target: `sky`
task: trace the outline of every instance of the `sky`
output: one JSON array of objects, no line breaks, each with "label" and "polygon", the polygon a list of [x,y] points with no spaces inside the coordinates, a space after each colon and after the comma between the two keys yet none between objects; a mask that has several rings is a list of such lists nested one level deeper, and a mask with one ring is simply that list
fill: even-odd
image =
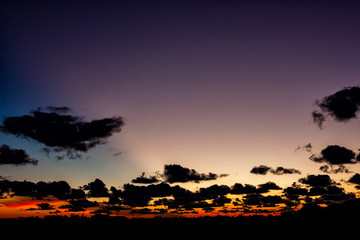
[{"label": "sky", "polygon": [[[357,134],[359,123],[356,116],[342,121],[333,117],[329,109],[330,117],[319,127],[314,121],[312,113],[318,109],[320,100],[345,88],[358,86],[360,71],[358,64],[360,59],[359,2],[353,1],[118,1],[2,1],[1,6],[1,53],[0,118],[3,130],[0,134],[0,144],[5,144],[14,149],[23,149],[38,164],[0,164],[0,176],[11,181],[66,181],[73,188],[86,185],[98,178],[109,188],[113,186],[120,190],[123,185],[142,175],[164,178],[166,165],[180,165],[201,174],[214,173],[219,176],[214,180],[179,182],[180,186],[195,191],[215,184],[232,186],[236,183],[258,185],[271,181],[284,188],[311,174],[325,174],[318,168],[323,164],[309,159],[313,154],[317,155],[329,145],[338,145],[358,153]],[[124,125],[113,128],[99,139],[104,141],[83,151],[70,144],[57,145],[50,141],[4,131],[4,121],[8,117],[31,115],[33,111],[76,116],[79,122],[87,123],[97,119],[122,120]],[[360,169],[357,164],[345,165],[352,173],[329,173],[330,178],[341,182],[345,188],[355,192],[354,185],[344,183]],[[250,173],[253,168],[262,165],[270,167],[275,173],[259,174]],[[275,174],[277,167],[297,170],[301,173]],[[72,157],[64,152],[70,149],[73,154],[78,152],[82,157]]]}]

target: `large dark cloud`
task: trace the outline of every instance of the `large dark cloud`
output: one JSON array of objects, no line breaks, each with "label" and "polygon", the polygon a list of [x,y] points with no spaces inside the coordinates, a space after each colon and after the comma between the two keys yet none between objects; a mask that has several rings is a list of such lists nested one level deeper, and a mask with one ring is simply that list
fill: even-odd
[{"label": "large dark cloud", "polygon": [[42,181],[36,183],[28,181],[16,181],[2,180],[0,183],[0,194],[2,195],[5,193],[9,194],[12,196],[25,196],[34,197],[40,199],[51,195],[61,200],[70,199],[76,199],[85,197],[85,193],[80,189],[72,189],[69,184],[65,181],[44,182]]},{"label": "large dark cloud", "polygon": [[47,148],[50,148],[55,151],[68,151],[70,154],[73,151],[80,151],[85,152],[99,144],[105,143],[107,138],[113,134],[120,131],[124,124],[123,118],[121,117],[104,118],[87,122],[80,117],[68,114],[70,110],[68,107],[54,107],[51,106],[43,108],[39,108],[33,111],[28,115],[13,117],[7,117],[3,120],[3,124],[0,128],[3,133],[9,134],[13,134],[19,137],[35,140],[46,145]]},{"label": "large dark cloud", "polygon": [[38,164],[38,160],[29,157],[29,156],[24,150],[20,149],[15,149],[11,148],[7,145],[4,144],[0,146],[0,165],[8,164],[15,165],[22,165],[31,164],[36,165]]},{"label": "large dark cloud", "polygon": [[331,95],[325,97],[321,100],[316,102],[316,105],[320,107],[320,111],[314,111],[312,114],[314,122],[318,124],[320,128],[328,116],[332,117],[337,121],[344,122],[357,117],[358,112],[360,108],[360,87],[357,86],[349,88],[345,88]]},{"label": "large dark cloud", "polygon": [[301,172],[299,170],[292,168],[276,167],[278,168],[274,169],[265,165],[259,165],[261,166],[253,167],[253,169],[249,172],[251,173],[261,175],[265,175],[270,172],[271,173],[275,175],[293,174],[301,174]]},{"label": "large dark cloud", "polygon": [[356,158],[356,154],[351,150],[347,149],[347,148],[336,145],[331,145],[326,147],[326,148],[322,150],[320,156],[312,155],[310,159],[316,162],[332,164],[353,164],[357,162],[358,162],[358,158]]},{"label": "large dark cloud", "polygon": [[197,183],[201,181],[215,180],[219,178],[220,177],[224,177],[228,175],[226,174],[220,174],[220,175],[213,173],[209,172],[208,174],[202,173],[198,173],[196,170],[187,168],[177,164],[174,164],[170,165],[165,165],[164,168],[164,175],[165,181],[170,183],[181,182],[195,182]]}]

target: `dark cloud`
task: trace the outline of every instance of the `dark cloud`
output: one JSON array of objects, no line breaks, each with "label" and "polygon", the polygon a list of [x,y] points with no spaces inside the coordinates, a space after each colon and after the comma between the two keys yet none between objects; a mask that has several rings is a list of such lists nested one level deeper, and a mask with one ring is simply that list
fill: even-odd
[{"label": "dark cloud", "polygon": [[104,183],[99,179],[95,179],[94,181],[89,183],[88,185],[84,186],[84,190],[89,190],[89,195],[92,197],[107,197],[109,196],[108,189],[106,188]]},{"label": "dark cloud", "polygon": [[270,191],[268,190],[280,190],[281,188],[273,182],[266,182],[268,183],[261,184],[257,187],[253,185],[249,184],[242,185],[241,183],[236,183],[232,186],[230,192],[228,193],[235,194],[242,194],[261,193],[266,193]]},{"label": "dark cloud", "polygon": [[48,203],[39,203],[41,204],[37,204],[38,208],[35,208],[25,209],[29,211],[30,210],[53,210],[54,208],[53,206]]},{"label": "dark cloud", "polygon": [[324,165],[320,167],[319,170],[325,173],[331,173],[335,174],[340,173],[350,173],[353,171],[351,171],[346,167],[344,165],[340,165],[336,168],[332,165]]},{"label": "dark cloud", "polygon": [[348,181],[350,183],[356,184],[357,185],[356,188],[360,189],[360,174],[357,173],[353,175]]},{"label": "dark cloud", "polygon": [[105,118],[88,122],[84,121],[81,117],[66,114],[70,109],[66,107],[50,107],[40,108],[31,112],[30,114],[16,117],[7,117],[3,120],[3,124],[0,128],[3,133],[10,134],[20,137],[35,140],[46,145],[47,148],[56,151],[67,151],[70,155],[77,151],[85,152],[95,147],[96,145],[105,143],[107,138],[113,134],[120,131],[124,124],[123,118],[119,117]]},{"label": "dark cloud", "polygon": [[253,167],[253,168],[250,172],[250,173],[262,175],[266,175],[269,172],[275,175],[293,174],[301,174],[301,172],[299,170],[292,168],[276,167],[278,168],[274,169],[270,167],[263,165],[261,165],[257,167]]},{"label": "dark cloud", "polygon": [[133,183],[150,184],[160,182],[161,180],[157,177],[159,176],[151,176],[147,177],[145,176],[145,172],[143,172],[142,175],[136,178],[131,181]]},{"label": "dark cloud", "polygon": [[98,205],[100,204],[95,201],[90,201],[86,199],[81,199],[77,200],[69,200],[68,202],[69,204],[64,205],[58,208],[63,209],[67,209],[68,212],[81,212],[86,210],[86,208],[96,207],[100,206]]},{"label": "dark cloud", "polygon": [[290,200],[299,200],[299,197],[302,196],[307,196],[308,194],[308,189],[304,188],[303,188],[299,186],[293,185],[295,186],[288,187],[283,190],[284,193],[286,197]]},{"label": "dark cloud", "polygon": [[321,112],[319,111],[313,111],[313,118],[314,122],[318,124],[320,128],[328,115],[329,116],[333,117],[336,121],[343,122],[357,117],[358,112],[360,108],[360,88],[357,86],[353,87],[345,88],[331,95],[325,97],[321,100],[316,102],[316,106],[320,107]]},{"label": "dark cloud", "polygon": [[288,168],[278,167],[275,169],[270,170],[271,173],[275,175],[294,174],[301,174],[301,171],[298,170],[293,168]]},{"label": "dark cloud", "polygon": [[309,175],[305,178],[303,178],[299,179],[299,182],[307,185],[311,187],[324,187],[329,186],[334,184],[334,181],[327,175]]},{"label": "dark cloud", "polygon": [[251,193],[253,194],[248,194],[244,196],[243,201],[245,205],[256,205],[260,207],[275,207],[277,203],[278,204],[282,203],[285,201],[279,196],[264,196],[259,193]]},{"label": "dark cloud", "polygon": [[270,190],[279,190],[283,189],[281,188],[276,184],[273,182],[266,182],[268,183],[260,184],[258,187],[258,191],[261,193],[266,193]]},{"label": "dark cloud", "polygon": [[250,172],[250,173],[262,175],[266,175],[272,168],[264,165],[261,165],[257,167],[253,167],[253,168]]},{"label": "dark cloud", "polygon": [[172,188],[169,184],[165,183],[161,183],[156,185],[152,184],[147,186],[137,186],[130,184],[126,184],[122,187],[124,188],[121,194],[121,196],[124,200],[124,204],[131,206],[147,206],[150,200],[154,197],[164,197],[174,195],[177,193],[177,188],[181,188],[177,186]]},{"label": "dark cloud", "polygon": [[179,182],[195,182],[197,183],[201,181],[215,180],[219,178],[219,177],[223,177],[227,176],[227,174],[223,174],[219,175],[214,173],[209,172],[208,174],[202,173],[198,173],[196,170],[183,167],[177,164],[174,164],[170,165],[165,165],[164,168],[164,175],[165,181],[170,183]]},{"label": "dark cloud", "polygon": [[72,189],[69,184],[65,181],[44,182],[42,181],[35,183],[28,181],[16,181],[2,180],[0,183],[0,193],[4,194],[5,193],[9,194],[12,196],[25,196],[34,197],[40,199],[51,195],[61,200],[72,199],[76,199],[84,197],[85,193],[80,189]]},{"label": "dark cloud", "polygon": [[7,145],[3,144],[0,148],[0,165],[10,164],[11,165],[22,165],[31,164],[36,165],[38,164],[38,160],[29,157],[29,156],[24,150],[20,149],[15,149],[11,148]]},{"label": "dark cloud", "polygon": [[208,199],[212,199],[216,198],[220,196],[223,196],[229,193],[230,193],[231,188],[229,186],[223,185],[218,185],[216,184],[206,188],[200,188],[200,189],[197,193],[201,198]]},{"label": "dark cloud", "polygon": [[321,153],[319,156],[313,155],[309,158],[312,160],[316,162],[322,163],[335,164],[353,164],[355,163],[360,159],[356,158],[356,154],[351,150],[347,149],[347,148],[336,145],[330,145],[321,151]]}]

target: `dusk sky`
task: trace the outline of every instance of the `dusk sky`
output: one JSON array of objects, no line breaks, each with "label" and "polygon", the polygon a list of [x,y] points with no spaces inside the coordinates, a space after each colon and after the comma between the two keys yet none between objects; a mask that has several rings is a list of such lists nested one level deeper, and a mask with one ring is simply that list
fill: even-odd
[{"label": "dusk sky", "polygon": [[[271,181],[284,188],[309,175],[327,174],[318,169],[324,164],[309,159],[313,154],[318,155],[329,145],[338,145],[358,154],[359,121],[356,117],[340,122],[329,116],[320,128],[313,120],[312,112],[319,109],[316,102],[345,88],[358,86],[360,73],[360,3],[354,1],[1,1],[1,51],[0,122],[9,117],[31,115],[31,110],[50,111],[49,106],[70,108],[65,114],[81,117],[84,122],[105,118],[122,117],[124,122],[120,132],[111,132],[103,144],[98,144],[87,151],[80,151],[81,157],[71,159],[54,148],[48,153],[44,150],[46,143],[7,132],[0,132],[0,144],[5,144],[14,149],[23,149],[32,158],[38,160],[37,164],[16,165],[0,164],[0,176],[11,181],[66,181],[73,189],[87,184],[98,178],[109,188],[113,185],[118,189],[144,173],[146,177],[162,174],[165,165],[175,164],[204,173],[225,174],[215,180],[182,182],[178,185],[193,191],[216,184],[232,186],[236,183],[258,185]],[[359,164],[346,164],[346,168],[352,173],[326,173],[348,191],[358,192],[348,179],[360,170]],[[299,170],[294,174],[255,174],[250,171],[261,164],[274,170],[278,167]]]}]

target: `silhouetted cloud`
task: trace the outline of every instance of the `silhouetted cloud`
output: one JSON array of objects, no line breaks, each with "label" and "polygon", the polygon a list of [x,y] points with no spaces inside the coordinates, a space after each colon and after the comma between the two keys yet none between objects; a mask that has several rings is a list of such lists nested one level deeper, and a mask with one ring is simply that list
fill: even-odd
[{"label": "silhouetted cloud", "polygon": [[219,175],[214,173],[209,172],[208,174],[203,173],[199,174],[196,170],[183,167],[177,164],[173,164],[171,165],[165,165],[164,168],[164,175],[165,181],[170,183],[179,182],[195,182],[197,183],[201,181],[215,180],[220,177],[224,177],[228,175],[227,174],[223,174]]},{"label": "silhouetted cloud", "polygon": [[262,175],[266,175],[269,172],[275,175],[293,174],[301,174],[301,172],[299,170],[292,168],[276,167],[278,168],[274,169],[270,167],[263,165],[261,165],[257,167],[253,167],[253,168],[250,172],[250,173]]},{"label": "silhouetted cloud", "polygon": [[133,183],[150,184],[160,182],[161,180],[156,176],[151,176],[147,177],[145,176],[145,172],[143,172],[142,175],[136,178],[131,181]]},{"label": "silhouetted cloud", "polygon": [[283,203],[284,201],[281,197],[276,195],[274,196],[264,196],[259,193],[251,193],[253,194],[248,194],[244,196],[243,200],[244,204],[249,205],[256,205],[260,207],[275,207],[277,203],[278,204]]},{"label": "silhouetted cloud", "polygon": [[84,190],[89,190],[89,195],[92,197],[106,197],[109,195],[108,190],[105,186],[105,184],[99,179],[95,179],[94,181],[89,183],[89,184],[84,187]]},{"label": "silhouetted cloud", "polygon": [[24,150],[20,149],[15,149],[11,148],[7,145],[3,144],[0,148],[0,165],[10,164],[13,165],[22,165],[31,164],[36,165],[38,164],[38,160],[29,157],[29,156]]},{"label": "silhouetted cloud", "polygon": [[260,193],[266,193],[270,190],[279,190],[283,189],[276,184],[277,183],[271,182],[269,180],[269,182],[262,184],[259,185],[258,189]]},{"label": "silhouetted cloud", "polygon": [[321,153],[319,156],[313,155],[309,158],[312,160],[316,162],[322,163],[335,164],[353,164],[357,162],[358,160],[355,153],[351,150],[347,149],[347,148],[336,145],[330,145],[321,151]]},{"label": "silhouetted cloud", "polygon": [[80,198],[85,197],[85,193],[80,189],[72,189],[69,184],[65,181],[44,182],[42,181],[35,183],[28,181],[16,181],[2,180],[0,183],[0,192],[2,196],[4,193],[11,194],[11,196],[25,196],[34,197],[40,199],[51,195],[61,200],[72,199],[76,199]]},{"label": "silhouetted cloud", "polygon": [[360,174],[357,173],[353,175],[348,181],[350,183],[356,184],[357,185],[356,188],[359,189],[360,189]]},{"label": "silhouetted cloud", "polygon": [[37,208],[32,208],[26,209],[27,211],[38,210],[53,210],[54,208],[53,206],[48,203],[42,203],[38,204],[35,204],[39,207]]},{"label": "silhouetted cloud", "polygon": [[344,165],[340,165],[336,168],[332,165],[324,165],[320,167],[319,170],[325,173],[331,173],[335,174],[340,173],[350,173],[353,171],[351,171],[346,167]]},{"label": "silhouetted cloud", "polygon": [[288,187],[283,190],[284,193],[286,197],[290,200],[299,200],[299,197],[302,196],[307,196],[308,194],[308,190],[307,188],[303,188],[299,186],[293,185],[295,186]]},{"label": "silhouetted cloud", "polygon": [[86,208],[98,207],[99,205],[99,203],[95,201],[90,201],[86,199],[81,199],[77,200],[69,200],[68,203],[70,204],[63,205],[58,208],[63,209],[67,209],[68,212],[80,212],[85,211]]},{"label": "silhouetted cloud", "polygon": [[307,185],[313,187],[324,187],[335,184],[334,183],[334,181],[327,175],[309,175],[305,178],[303,178],[299,179],[299,182]]},{"label": "silhouetted cloud", "polygon": [[3,124],[0,129],[3,133],[10,134],[20,137],[35,140],[46,145],[47,148],[56,152],[63,151],[67,151],[67,154],[76,158],[76,153],[74,156],[74,151],[80,151],[85,152],[99,144],[105,143],[107,138],[113,134],[120,131],[124,124],[123,118],[119,117],[105,118],[88,122],[84,121],[81,117],[66,114],[70,109],[67,107],[50,107],[40,108],[31,112],[30,114],[16,117],[5,117]]},{"label": "silhouetted cloud", "polygon": [[266,175],[272,168],[264,165],[259,165],[261,166],[253,167],[253,168],[250,172],[250,173],[262,175]]},{"label": "silhouetted cloud", "polygon": [[356,117],[358,112],[360,108],[360,88],[357,86],[353,87],[345,88],[331,95],[325,97],[321,100],[316,102],[316,105],[319,106],[321,111],[314,111],[312,114],[314,122],[318,124],[320,128],[321,128],[327,116],[331,116],[337,121],[344,122]]},{"label": "silhouetted cloud", "polygon": [[301,174],[301,171],[298,170],[293,168],[288,168],[278,167],[275,169],[270,170],[271,173],[275,175],[294,174]]}]

